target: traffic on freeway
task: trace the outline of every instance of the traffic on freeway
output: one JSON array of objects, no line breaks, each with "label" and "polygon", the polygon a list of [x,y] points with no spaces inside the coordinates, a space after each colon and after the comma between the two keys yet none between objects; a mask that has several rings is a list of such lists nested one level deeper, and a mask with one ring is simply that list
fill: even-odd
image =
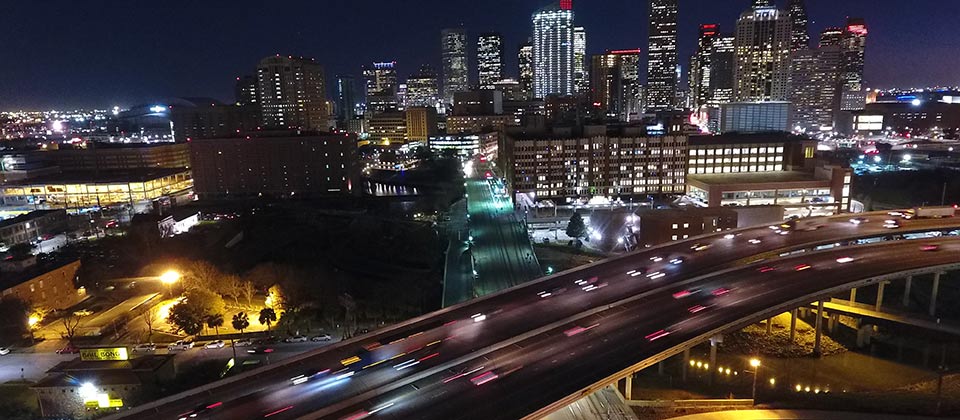
[{"label": "traffic on freeway", "polygon": [[[605,323],[589,317],[605,317],[602,312],[649,294],[672,288],[681,282],[728,267],[740,267],[734,262],[773,252],[763,263],[773,268],[780,253],[890,235],[891,230],[883,225],[890,216],[882,212],[864,215],[866,221],[852,224],[850,216],[833,217],[811,230],[785,226],[765,226],[718,233],[645,250],[559,274],[443,310],[280,363],[222,383],[203,393],[186,393],[157,404],[118,413],[111,418],[238,418],[263,417],[278,418],[354,416],[341,411],[356,407],[358,413],[386,414],[399,408],[368,405],[380,395],[410,391],[419,381],[443,374],[453,382],[463,377],[483,384],[528,370],[519,364],[474,372],[479,366],[456,368],[481,355],[492,360],[501,352],[520,351],[522,357],[535,357],[535,351],[524,350],[544,338],[543,332],[562,327],[561,334],[570,338],[593,336],[605,330]],[[918,219],[899,221],[898,235],[934,236],[960,229],[960,219]],[[710,314],[709,301],[683,308],[689,314]],[[664,340],[674,334],[668,329],[658,329],[644,333]],[[677,293],[700,297],[705,290],[672,290],[670,296]],[[709,291],[716,298],[725,298],[726,292],[719,289]]]}]

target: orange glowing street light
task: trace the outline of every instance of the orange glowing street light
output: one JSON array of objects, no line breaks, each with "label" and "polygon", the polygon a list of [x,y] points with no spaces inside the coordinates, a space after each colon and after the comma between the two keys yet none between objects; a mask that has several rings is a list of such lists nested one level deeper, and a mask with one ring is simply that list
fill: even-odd
[{"label": "orange glowing street light", "polygon": [[182,277],[180,273],[174,270],[169,270],[158,276],[161,282],[167,285],[171,285],[179,281]]}]

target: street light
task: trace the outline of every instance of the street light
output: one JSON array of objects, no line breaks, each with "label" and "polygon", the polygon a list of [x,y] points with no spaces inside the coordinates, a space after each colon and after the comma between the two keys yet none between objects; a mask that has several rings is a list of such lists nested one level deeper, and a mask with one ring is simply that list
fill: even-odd
[{"label": "street light", "polygon": [[751,358],[749,361],[750,366],[754,368],[753,373],[754,374],[752,390],[752,395],[753,405],[756,405],[756,390],[757,378],[759,373],[759,369],[761,365],[761,361],[757,358]]},{"label": "street light", "polygon": [[182,277],[180,273],[174,270],[169,270],[158,276],[161,282],[167,285],[171,285],[179,281],[181,277]]}]

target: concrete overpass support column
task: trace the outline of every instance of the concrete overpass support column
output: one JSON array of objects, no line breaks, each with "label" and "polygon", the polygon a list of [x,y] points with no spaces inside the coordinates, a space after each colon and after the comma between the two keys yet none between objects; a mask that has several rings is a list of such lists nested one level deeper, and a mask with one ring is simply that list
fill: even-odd
[{"label": "concrete overpass support column", "polygon": [[839,314],[833,313],[832,312],[829,316],[828,321],[828,331],[832,333],[835,331],[839,323]]},{"label": "concrete overpass support column", "polygon": [[798,309],[794,308],[791,312],[790,336],[790,341],[792,344],[795,340],[796,330],[796,326],[798,315]]},{"label": "concrete overpass support column", "polygon": [[852,305],[856,303],[857,288],[852,288],[850,292],[850,294],[849,303]]},{"label": "concrete overpass support column", "polygon": [[942,273],[938,272],[934,274],[933,283],[929,308],[929,316],[935,316],[936,310],[936,303],[938,295],[939,289],[940,278]]},{"label": "concrete overpass support column", "polygon": [[628,400],[632,400],[633,378],[633,374],[628,374],[625,379],[625,392],[624,397]]},{"label": "concrete overpass support column", "polygon": [[772,333],[772,322],[773,318],[771,317],[766,320],[766,334],[769,335]]},{"label": "concrete overpass support column", "polygon": [[882,304],[884,295],[886,281],[881,281],[878,286],[878,292],[875,305],[875,311],[880,312]]},{"label": "concrete overpass support column", "polygon": [[708,370],[709,374],[709,383],[712,384],[715,376],[714,374],[717,364],[717,350],[718,344],[723,342],[722,335],[718,335],[710,338],[710,350],[709,363],[710,365]]},{"label": "concrete overpass support column", "polygon": [[813,352],[814,355],[819,357],[822,353],[821,352],[822,328],[823,300],[817,302],[818,308],[815,321],[815,340]]},{"label": "concrete overpass support column", "polygon": [[906,279],[905,284],[905,289],[902,302],[903,306],[909,306],[909,297],[912,284],[912,276],[908,276]]},{"label": "concrete overpass support column", "polygon": [[682,382],[686,382],[689,363],[690,357],[690,350],[686,348],[683,352],[681,368]]}]

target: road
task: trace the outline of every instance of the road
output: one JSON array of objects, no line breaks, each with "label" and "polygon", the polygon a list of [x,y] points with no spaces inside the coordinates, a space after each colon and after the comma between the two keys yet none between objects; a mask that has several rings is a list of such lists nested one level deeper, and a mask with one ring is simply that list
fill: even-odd
[{"label": "road", "polygon": [[[475,285],[477,295],[482,296],[524,283],[542,275],[526,230],[516,214],[509,198],[495,193],[494,189],[499,184],[488,164],[480,164],[478,172],[481,179],[467,179],[467,185],[469,224],[473,242],[471,249],[477,273],[479,277]],[[490,179],[483,179],[488,172],[492,175]]]},{"label": "road", "polygon": [[[849,217],[835,217],[821,230],[782,235],[764,226],[694,238],[609,259],[467,302],[317,351],[291,358],[288,362],[220,382],[211,393],[183,395],[161,403],[118,414],[111,418],[136,417],[140,420],[174,418],[202,403],[225,402],[218,409],[208,413],[206,418],[228,418],[261,416],[285,409],[270,418],[311,418],[348,416],[347,410],[374,410],[383,395],[391,396],[416,390],[424,380],[430,383],[439,375],[456,376],[454,372],[478,374],[477,357],[484,358],[483,368],[495,367],[504,380],[477,390],[478,394],[462,399],[477,407],[454,414],[452,410],[437,409],[438,418],[472,418],[483,413],[491,418],[516,418],[515,413],[491,413],[484,411],[505,405],[479,403],[501,395],[489,389],[499,389],[511,376],[526,377],[538,363],[569,363],[592,350],[610,352],[629,350],[634,362],[639,356],[633,349],[610,346],[613,340],[642,338],[645,334],[633,330],[624,336],[618,322],[599,321],[617,315],[604,310],[634,314],[646,313],[651,319],[628,316],[631,326],[654,328],[649,324],[684,315],[687,308],[671,308],[672,296],[657,295],[699,275],[712,273],[704,282],[714,281],[718,270],[729,267],[750,272],[756,267],[737,268],[765,253],[770,265],[783,250],[890,235],[891,231],[882,227],[882,214],[872,214],[870,222],[856,226],[848,222]],[[457,385],[427,391],[417,397],[376,414],[398,418],[391,412],[408,413],[432,402],[441,407],[457,404],[453,394],[474,388]],[[960,219],[904,220],[898,233],[957,229]],[[518,410],[535,410],[545,405],[541,394],[554,398],[558,393],[545,393],[545,387],[509,388],[517,395],[537,395],[527,404],[516,404]],[[605,371],[585,372],[576,364],[559,371],[562,380],[574,385]],[[290,379],[307,369],[341,371],[298,386],[290,386]],[[559,347],[555,343],[558,327],[561,337],[574,321],[586,328],[599,323],[598,330],[576,335]],[[733,296],[751,296],[752,284],[740,285],[752,275],[736,281],[738,290]],[[623,301],[643,297],[641,308],[628,310]],[[581,343],[577,340],[603,334],[604,342]],[[917,241],[900,241],[889,246],[917,247]],[[623,278],[629,270],[642,270],[649,274]],[[367,352],[360,348],[379,341],[384,345]],[[538,378],[548,384],[559,379],[550,375]],[[773,275],[774,284],[792,285]],[[698,252],[691,249],[694,245],[710,245]],[[592,281],[592,285],[573,284],[575,280]],[[572,353],[566,343],[580,343]],[[678,265],[669,261],[678,257],[686,259]],[[843,252],[855,248],[843,248],[825,252]],[[477,322],[473,316],[479,314],[487,317]],[[356,358],[343,369],[343,362]],[[680,335],[670,335],[667,343]],[[944,252],[924,255],[948,255]],[[497,363],[509,359],[512,364]],[[419,418],[420,413],[405,418]]]}]

